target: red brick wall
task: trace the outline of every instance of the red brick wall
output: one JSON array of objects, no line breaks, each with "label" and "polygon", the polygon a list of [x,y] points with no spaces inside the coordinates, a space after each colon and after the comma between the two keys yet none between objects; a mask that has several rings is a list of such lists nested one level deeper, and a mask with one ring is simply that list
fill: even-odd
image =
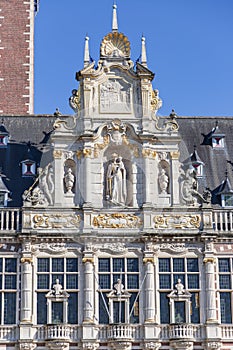
[{"label": "red brick wall", "polygon": [[33,113],[33,56],[34,44],[33,39],[34,27],[33,0],[0,0],[0,114],[17,114],[17,115]]}]

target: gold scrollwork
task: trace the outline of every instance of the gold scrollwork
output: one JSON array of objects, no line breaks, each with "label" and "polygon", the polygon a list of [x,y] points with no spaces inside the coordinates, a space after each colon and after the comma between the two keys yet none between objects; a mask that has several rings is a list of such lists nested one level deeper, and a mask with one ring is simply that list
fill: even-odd
[{"label": "gold scrollwork", "polygon": [[61,159],[62,158],[62,154],[63,154],[62,150],[54,150],[53,155],[54,159]]},{"label": "gold scrollwork", "polygon": [[155,226],[156,228],[165,229],[183,229],[188,228],[193,229],[197,229],[200,227],[201,219],[200,215],[159,215],[154,217]]},{"label": "gold scrollwork", "polygon": [[94,261],[94,258],[92,257],[83,257],[82,260],[83,263],[92,263],[93,265]]},{"label": "gold scrollwork", "polygon": [[146,264],[146,263],[150,263],[154,264],[155,261],[153,257],[144,257],[143,259],[143,263]]},{"label": "gold scrollwork", "polygon": [[105,135],[103,138],[103,143],[96,143],[94,146],[94,156],[96,159],[99,155],[99,152],[105,148],[109,143],[110,142],[110,138],[109,135]]},{"label": "gold scrollwork", "polygon": [[139,228],[142,224],[142,219],[136,215],[130,214],[116,213],[112,213],[114,214],[101,214],[97,216],[95,216],[93,220],[93,224],[95,227],[104,228]]},{"label": "gold scrollwork", "polygon": [[157,152],[155,150],[151,149],[142,149],[142,156],[145,158],[153,158],[155,159],[157,155]]},{"label": "gold scrollwork", "polygon": [[213,263],[211,264],[215,263],[216,260],[215,257],[205,257],[203,260],[204,263]]},{"label": "gold scrollwork", "polygon": [[174,160],[179,160],[180,154],[180,152],[178,151],[174,151],[170,152],[171,159]]},{"label": "gold scrollwork", "polygon": [[32,257],[23,257],[20,259],[21,263],[30,263],[30,265],[33,261]]},{"label": "gold scrollwork", "polygon": [[72,214],[73,215],[59,214],[52,214],[50,215],[46,214],[42,215],[38,214],[33,217],[34,227],[37,228],[65,228],[74,228],[79,227],[80,221],[80,215]]}]

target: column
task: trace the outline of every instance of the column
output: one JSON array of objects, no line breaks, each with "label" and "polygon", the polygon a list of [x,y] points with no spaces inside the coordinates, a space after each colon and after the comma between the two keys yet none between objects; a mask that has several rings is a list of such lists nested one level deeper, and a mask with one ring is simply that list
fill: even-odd
[{"label": "column", "polygon": [[216,298],[215,283],[215,279],[214,268],[215,258],[213,257],[205,257],[203,261],[205,264],[206,285],[206,304],[207,302],[206,309],[206,322],[209,323],[217,322],[216,317]]},{"label": "column", "polygon": [[146,274],[145,281],[145,322],[148,323],[154,323],[155,321],[155,283],[154,262],[154,258],[152,257],[144,257],[143,261],[145,265],[145,276]]},{"label": "column", "polygon": [[56,205],[60,206],[63,204],[64,198],[63,184],[64,172],[64,168],[62,158],[63,154],[63,150],[59,150],[55,149],[53,153],[54,159],[54,174],[56,174],[56,176],[54,178],[54,187],[55,185],[54,194],[54,203],[55,207]]},{"label": "column", "polygon": [[84,264],[84,309],[83,322],[86,323],[94,323],[94,265],[93,267],[94,262],[94,258],[88,254],[88,256],[84,256],[82,260]]},{"label": "column", "polygon": [[180,195],[179,182],[180,170],[180,166],[179,159],[180,155],[179,151],[172,151],[174,152],[170,152],[171,162],[171,183],[172,205],[179,205],[180,203]]},{"label": "column", "polygon": [[92,189],[91,183],[92,185],[91,176],[91,163],[92,149],[90,148],[85,148],[83,149],[84,163],[84,172],[85,176],[84,181],[84,205],[89,206],[91,206],[92,200],[92,195],[91,197]]},{"label": "column", "polygon": [[32,257],[23,257],[21,258],[22,270],[22,287],[21,294],[22,292],[21,301],[21,322],[31,323],[32,321]]}]

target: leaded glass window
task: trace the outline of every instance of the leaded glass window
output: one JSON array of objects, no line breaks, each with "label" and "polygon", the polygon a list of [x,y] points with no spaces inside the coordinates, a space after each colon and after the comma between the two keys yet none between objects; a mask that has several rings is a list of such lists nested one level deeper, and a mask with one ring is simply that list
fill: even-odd
[{"label": "leaded glass window", "polygon": [[[159,258],[158,264],[159,266],[159,281],[160,303],[160,319],[161,323],[170,323],[170,309],[169,300],[167,296],[174,288],[179,278],[184,286],[184,289],[188,290],[191,294],[191,307],[190,311],[191,315],[191,323],[200,323],[199,293],[200,295],[200,280],[198,258],[168,258]],[[181,323],[185,319],[184,314],[184,304],[175,301],[175,306],[174,311],[175,313],[174,318],[177,322]]]},{"label": "leaded glass window", "polygon": [[[45,297],[49,290],[51,290],[56,282],[56,279],[58,279],[64,290],[68,292],[69,296],[68,301],[68,323],[73,324],[78,324],[78,303],[79,281],[78,258],[71,258],[68,257],[64,258],[38,258],[37,261],[37,324],[47,324],[47,307],[46,305],[47,301],[46,297]],[[62,302],[52,303],[52,319],[53,323],[62,323],[63,319]]]},{"label": "leaded glass window", "polygon": [[223,257],[225,258],[219,258],[218,261],[218,271],[219,279],[218,277],[219,285],[219,294],[221,321],[221,323],[232,323],[232,309],[233,287],[233,283],[232,279],[233,275],[233,259],[231,258]]}]

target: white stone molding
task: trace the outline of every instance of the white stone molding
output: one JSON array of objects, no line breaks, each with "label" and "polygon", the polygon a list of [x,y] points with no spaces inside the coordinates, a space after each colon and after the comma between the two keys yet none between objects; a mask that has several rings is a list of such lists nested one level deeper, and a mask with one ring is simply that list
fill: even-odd
[{"label": "white stone molding", "polygon": [[50,350],[69,350],[69,342],[60,341],[56,340],[57,341],[48,341],[47,340],[46,345],[49,349]]},{"label": "white stone molding", "polygon": [[145,341],[145,342],[141,344],[143,349],[148,350],[158,350],[160,348],[161,344],[161,343],[153,341]]},{"label": "white stone molding", "polygon": [[19,350],[34,350],[37,346],[37,344],[36,344],[31,341],[27,341],[29,342],[21,341],[23,342],[19,342],[18,347]]}]

